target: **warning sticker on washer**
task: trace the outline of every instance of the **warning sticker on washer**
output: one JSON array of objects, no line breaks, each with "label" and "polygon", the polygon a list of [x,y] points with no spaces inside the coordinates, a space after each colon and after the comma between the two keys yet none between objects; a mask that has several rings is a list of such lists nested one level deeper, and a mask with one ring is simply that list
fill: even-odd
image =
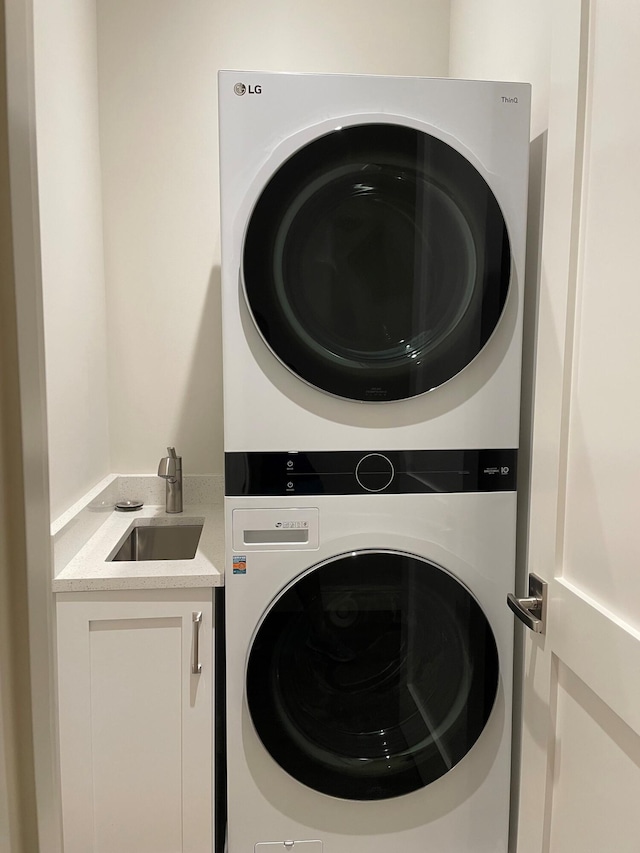
[{"label": "warning sticker on washer", "polygon": [[246,574],[246,555],[233,555],[233,574]]}]

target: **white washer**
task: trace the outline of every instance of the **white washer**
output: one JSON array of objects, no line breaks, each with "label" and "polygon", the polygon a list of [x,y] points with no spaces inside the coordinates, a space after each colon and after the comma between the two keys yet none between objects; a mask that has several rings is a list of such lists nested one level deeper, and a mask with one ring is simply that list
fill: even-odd
[{"label": "white washer", "polygon": [[[268,466],[234,473],[226,500],[227,570],[226,574],[228,853],[386,853],[390,850],[491,853],[507,852],[511,742],[513,619],[504,604],[514,578],[516,494],[510,459],[500,452],[425,451],[389,454],[315,453],[312,461],[324,474],[310,474],[307,455],[281,454],[283,471],[292,460],[308,493],[297,499],[273,492],[274,469]],[[398,483],[398,494],[379,494],[381,484]]]},{"label": "white washer", "polygon": [[222,71],[219,80],[225,424],[225,449],[230,452],[291,450],[517,447],[529,136],[530,88],[528,84],[440,79]]}]

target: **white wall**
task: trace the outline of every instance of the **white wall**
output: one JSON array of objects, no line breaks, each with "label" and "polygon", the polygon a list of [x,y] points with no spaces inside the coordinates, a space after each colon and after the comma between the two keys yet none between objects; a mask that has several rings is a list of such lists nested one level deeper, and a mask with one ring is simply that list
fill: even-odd
[{"label": "white wall", "polygon": [[550,16],[552,5],[549,0],[451,0],[449,71],[450,77],[520,81],[532,83],[532,115],[531,138],[535,139],[547,129],[549,89],[550,34],[551,30]]},{"label": "white wall", "polygon": [[105,304],[98,129],[95,0],[35,0],[34,7],[35,69],[37,141],[48,422],[51,517],[56,518],[111,470],[109,449]]},{"label": "white wall", "polygon": [[286,0],[190,0],[186,3],[164,0],[97,0],[100,110],[108,317],[112,454],[114,470],[121,472],[153,472],[167,443],[175,444],[189,473],[222,471],[222,401],[216,72],[222,68],[447,76],[449,41],[449,0],[397,0],[392,4],[376,0],[333,0],[318,5]]}]

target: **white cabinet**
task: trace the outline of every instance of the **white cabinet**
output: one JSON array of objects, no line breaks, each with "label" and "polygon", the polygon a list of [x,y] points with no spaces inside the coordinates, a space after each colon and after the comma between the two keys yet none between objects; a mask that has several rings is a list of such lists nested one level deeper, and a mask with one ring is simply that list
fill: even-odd
[{"label": "white cabinet", "polygon": [[57,595],[58,670],[64,853],[211,853],[213,829],[213,610],[211,589],[164,590],[70,593]]}]

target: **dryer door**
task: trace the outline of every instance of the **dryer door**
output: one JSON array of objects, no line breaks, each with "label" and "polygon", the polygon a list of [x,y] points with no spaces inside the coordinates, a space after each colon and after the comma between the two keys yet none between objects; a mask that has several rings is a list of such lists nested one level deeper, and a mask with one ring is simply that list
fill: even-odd
[{"label": "dryer door", "polygon": [[248,705],[255,729],[265,748],[286,772],[309,787],[334,797],[355,800],[377,800],[398,796],[430,784],[456,765],[472,748],[489,719],[497,692],[499,672],[495,638],[479,604],[466,588],[440,567],[410,554],[387,551],[355,551],[316,566],[287,587],[268,610],[253,639],[247,664],[246,687]]},{"label": "dryer door", "polygon": [[365,124],[336,129],[300,149],[276,171],[257,201],[246,230],[243,254],[243,279],[247,303],[262,337],[277,357],[301,379],[333,395],[360,401],[387,401],[413,397],[444,383],[464,368],[484,347],[503,311],[510,280],[510,247],[503,216],[491,189],[473,165],[456,150],[435,137],[409,127],[391,124]]}]

